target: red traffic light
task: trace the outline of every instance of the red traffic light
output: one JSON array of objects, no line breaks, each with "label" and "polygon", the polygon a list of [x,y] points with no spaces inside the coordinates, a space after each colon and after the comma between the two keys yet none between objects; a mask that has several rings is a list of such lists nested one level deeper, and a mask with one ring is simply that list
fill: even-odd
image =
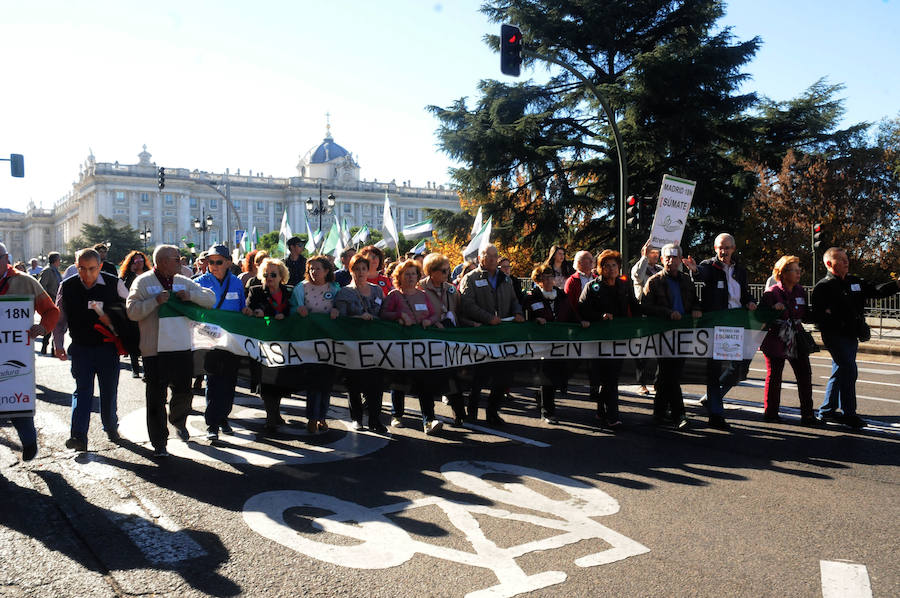
[{"label": "red traffic light", "polygon": [[816,223],[814,226],[814,232],[817,233],[821,232],[822,230],[822,224],[820,223]]},{"label": "red traffic light", "polygon": [[637,202],[635,196],[629,196],[626,201],[628,206],[634,206]]}]

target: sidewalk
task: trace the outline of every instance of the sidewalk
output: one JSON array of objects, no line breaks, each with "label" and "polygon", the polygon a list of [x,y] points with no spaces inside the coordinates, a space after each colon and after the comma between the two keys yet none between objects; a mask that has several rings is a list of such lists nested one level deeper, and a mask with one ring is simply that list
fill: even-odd
[{"label": "sidewalk", "polygon": [[[872,355],[880,355],[900,360],[900,320],[892,319],[867,318],[867,323],[871,326],[872,336],[870,341],[859,344],[858,353]],[[821,334],[813,329],[812,333],[818,344],[822,346]]]}]

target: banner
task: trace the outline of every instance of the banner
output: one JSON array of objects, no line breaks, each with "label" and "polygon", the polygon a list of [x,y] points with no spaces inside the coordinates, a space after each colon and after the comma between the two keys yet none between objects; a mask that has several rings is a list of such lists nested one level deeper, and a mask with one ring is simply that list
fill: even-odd
[{"label": "banner", "polygon": [[736,327],[743,331],[743,358],[752,359],[765,334],[763,328],[777,313],[762,309],[752,312],[742,309],[711,312],[696,320],[686,318],[677,322],[655,318],[625,318],[593,323],[587,330],[576,324],[549,323],[542,326],[534,322],[501,324],[476,328],[428,329],[400,326],[396,323],[382,320],[364,321],[353,318],[330,319],[327,315],[294,316],[281,320],[248,317],[236,312],[206,310],[174,298],[160,308],[159,351],[223,349],[273,368],[314,364],[325,364],[348,369],[434,370],[513,361],[603,359],[668,357],[713,358],[714,329],[718,326]]},{"label": "banner", "polygon": [[0,295],[0,344],[2,348],[0,368],[0,417],[25,417],[34,415],[35,405],[35,358],[33,346],[27,332],[33,324],[34,312],[34,298],[30,296]]},{"label": "banner", "polygon": [[664,174],[651,231],[651,245],[660,248],[669,243],[680,244],[696,186],[696,182],[678,178]]}]

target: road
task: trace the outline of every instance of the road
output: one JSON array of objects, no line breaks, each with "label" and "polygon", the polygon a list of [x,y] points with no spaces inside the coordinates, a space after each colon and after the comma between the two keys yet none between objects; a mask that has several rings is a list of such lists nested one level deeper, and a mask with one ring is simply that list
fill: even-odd
[{"label": "road", "polygon": [[[124,361],[120,386],[121,446],[108,442],[93,414],[89,453],[78,456],[62,447],[68,431],[69,396],[74,386],[66,363],[38,356],[38,425],[42,445],[37,460],[19,464],[16,433],[8,426],[0,427],[0,555],[0,596],[299,596],[829,596],[900,596],[900,562],[896,559],[900,446],[900,363],[860,361],[860,411],[871,425],[860,433],[834,426],[815,430],[795,425],[796,391],[783,392],[787,423],[766,425],[760,420],[764,361],[754,359],[749,379],[729,394],[730,433],[705,428],[702,409],[695,404],[703,388],[686,386],[692,427],[682,433],[651,425],[650,400],[622,387],[623,431],[612,434],[596,429],[584,387],[574,386],[559,406],[560,426],[539,422],[528,389],[516,389],[503,410],[508,424],[500,434],[485,428],[445,428],[438,436],[426,437],[411,418],[389,438],[349,431],[345,398],[334,398],[329,433],[309,438],[302,429],[303,401],[297,397],[286,401],[287,418],[297,423],[277,440],[256,438],[264,420],[261,403],[249,394],[239,397],[232,419],[236,434],[219,447],[209,447],[202,436],[203,397],[195,397],[191,442],[170,441],[171,459],[155,462],[146,441],[142,381],[132,379]],[[814,358],[815,403],[820,403],[829,361]]]}]

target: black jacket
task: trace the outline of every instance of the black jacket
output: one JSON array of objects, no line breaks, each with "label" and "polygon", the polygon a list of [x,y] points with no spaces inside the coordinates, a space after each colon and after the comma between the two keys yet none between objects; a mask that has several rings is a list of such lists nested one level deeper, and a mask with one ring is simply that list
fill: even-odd
[{"label": "black jacket", "polygon": [[897,281],[893,281],[876,286],[859,277],[849,274],[841,279],[829,273],[814,286],[811,299],[812,309],[812,318],[824,336],[834,335],[850,337],[856,337],[859,329],[859,323],[863,321],[866,299],[886,297],[900,291]]},{"label": "black jacket", "polygon": [[246,306],[252,310],[261,309],[266,317],[274,317],[277,313],[281,313],[286,316],[290,314],[291,309],[290,300],[293,290],[293,286],[289,285],[280,284],[280,288],[282,293],[282,309],[277,311],[275,305],[271,298],[271,294],[266,286],[260,284],[249,287],[249,293],[246,302]]},{"label": "black jacket", "polygon": [[[664,270],[649,278],[645,286],[644,295],[640,303],[645,314],[669,319],[673,310],[673,303],[670,292],[666,271]],[[686,317],[690,317],[692,311],[700,309],[694,284],[689,276],[679,272],[678,281]]]},{"label": "black jacket", "polygon": [[596,321],[601,320],[604,313],[610,313],[615,318],[640,316],[643,312],[634,295],[633,284],[624,277],[618,277],[612,286],[608,285],[601,279],[596,279],[582,289],[578,304],[578,312],[583,320]]},{"label": "black jacket", "polygon": [[[703,312],[728,309],[729,294],[724,264],[717,258],[711,258],[699,263],[696,273],[692,273],[692,280],[706,283],[702,291],[701,308]],[[747,270],[732,256],[732,262],[734,266],[733,278],[740,286],[740,303],[743,308],[755,301],[749,291]]]}]

